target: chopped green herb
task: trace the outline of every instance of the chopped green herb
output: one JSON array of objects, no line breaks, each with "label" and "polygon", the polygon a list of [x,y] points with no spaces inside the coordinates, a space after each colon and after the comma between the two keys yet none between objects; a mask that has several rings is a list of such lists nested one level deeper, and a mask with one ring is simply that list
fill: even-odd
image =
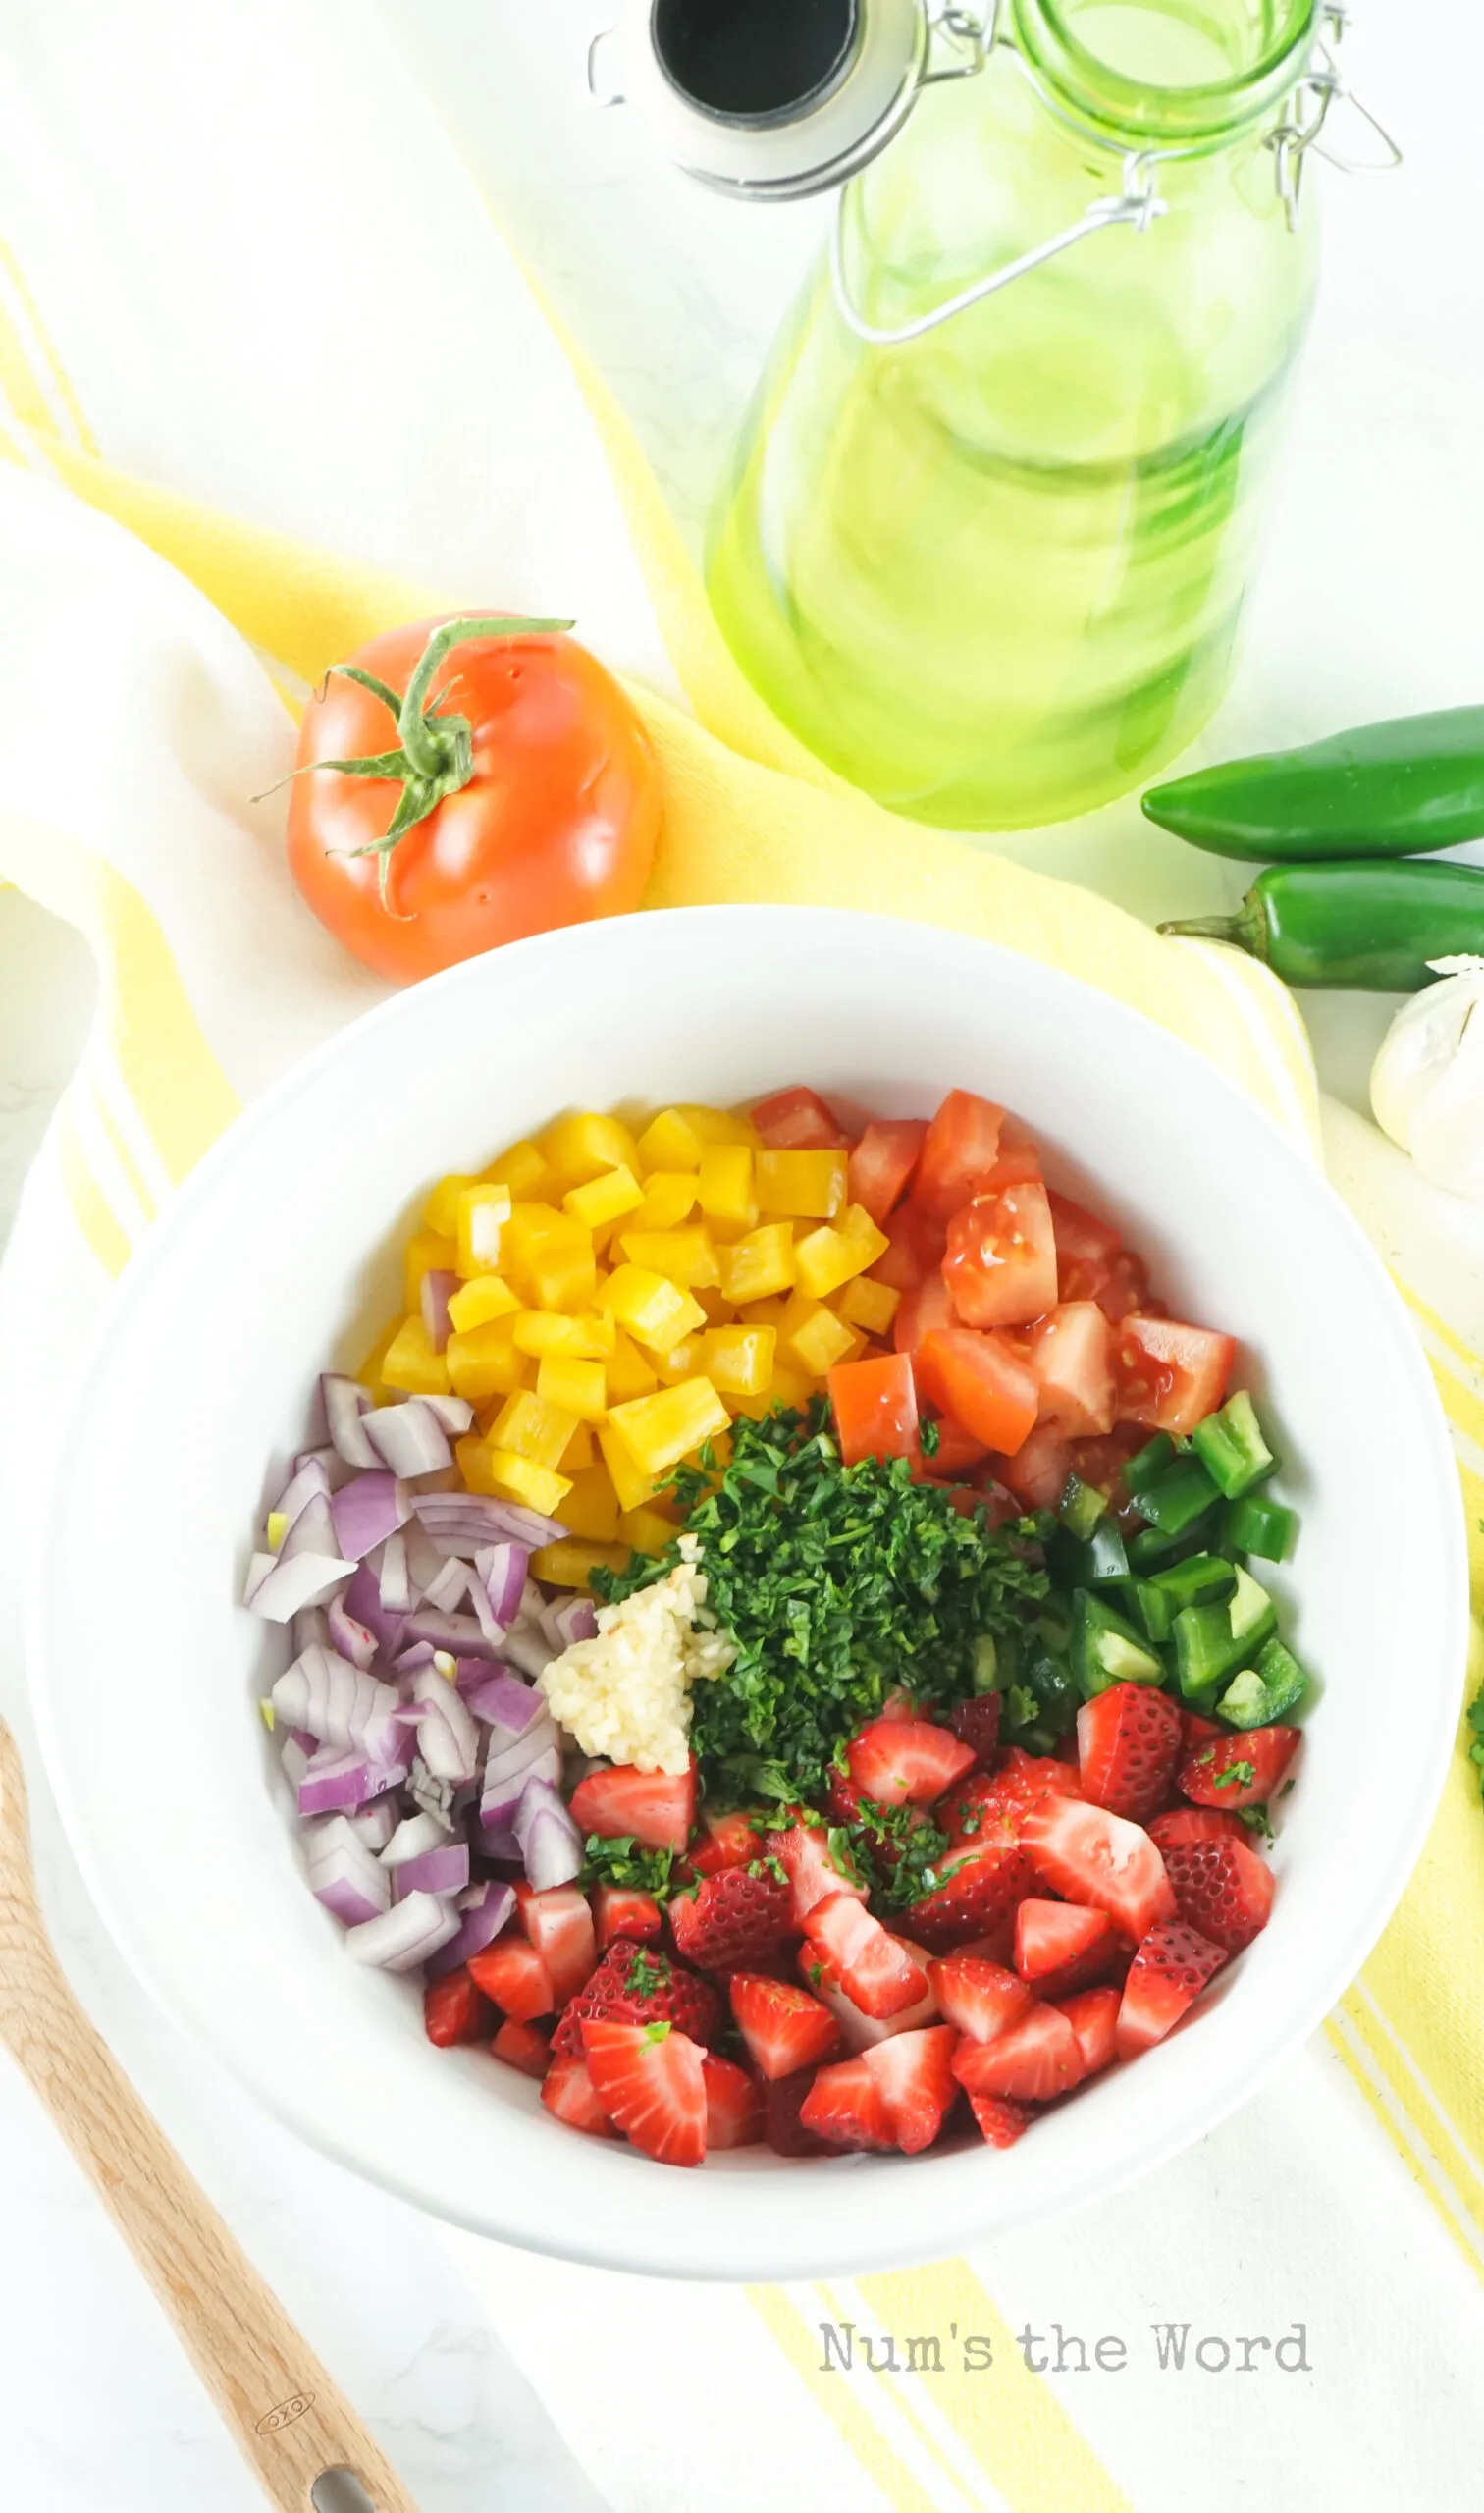
[{"label": "chopped green herb", "polygon": [[642,1947],[634,1954],[624,1986],[627,1995],[641,2000],[670,1986],[673,1975],[669,1959],[664,1953],[655,1953]]},{"label": "chopped green herb", "polygon": [[776,1855],[768,1855],[753,1859],[749,1864],[747,1872],[752,1878],[768,1878],[782,1887],[787,1887],[790,1880],[782,1862]]},{"label": "chopped green herb", "polygon": [[922,1453],[927,1458],[936,1457],[940,1447],[940,1430],[938,1422],[932,1418],[924,1418],[919,1425],[919,1440]]},{"label": "chopped green herb", "polygon": [[[864,1797],[859,1801],[857,1820],[848,1830],[857,1874],[871,1886],[874,1898],[892,1907],[905,1907],[931,1892],[939,1880],[937,1864],[949,1846],[948,1836],[915,1805],[887,1805]],[[879,1855],[889,1849],[895,1857]]]},{"label": "chopped green herb", "polygon": [[1273,1838],[1269,1809],[1265,1803],[1257,1802],[1236,1810],[1240,1820],[1251,1830],[1269,1840]]},{"label": "chopped green herb", "polygon": [[586,1838],[580,1883],[584,1890],[600,1884],[663,1896],[668,1890],[674,1854],[671,1850],[644,1847],[634,1836],[607,1838],[593,1834]]},{"label": "chopped green herb", "polygon": [[1225,1770],[1214,1776],[1212,1784],[1215,1788],[1222,1789],[1239,1786],[1249,1787],[1256,1778],[1255,1768],[1248,1760],[1241,1759],[1227,1766]]}]

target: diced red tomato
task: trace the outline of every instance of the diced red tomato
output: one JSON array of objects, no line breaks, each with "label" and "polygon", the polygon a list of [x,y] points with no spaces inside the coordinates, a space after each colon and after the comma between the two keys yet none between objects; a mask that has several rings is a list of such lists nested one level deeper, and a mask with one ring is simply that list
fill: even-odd
[{"label": "diced red tomato", "polygon": [[695,1764],[685,1774],[642,1773],[632,1766],[617,1765],[592,1772],[579,1783],[571,1800],[571,1812],[580,1832],[612,1839],[632,1836],[649,1847],[683,1850],[695,1822]]},{"label": "diced red tomato", "polygon": [[1235,1338],[1166,1318],[1134,1315],[1127,1317],[1113,1339],[1113,1367],[1117,1385],[1117,1418],[1179,1434],[1188,1434],[1223,1403],[1235,1352]]},{"label": "diced red tomato", "polygon": [[848,1184],[850,1203],[863,1207],[879,1227],[883,1227],[908,1189],[928,1132],[926,1120],[912,1119],[897,1121],[874,1121],[868,1125],[850,1157]]},{"label": "diced red tomato", "polygon": [[920,1392],[998,1456],[1011,1457],[1018,1452],[1035,1424],[1038,1398],[1035,1378],[1023,1360],[1001,1338],[970,1329],[950,1327],[929,1331],[915,1356],[913,1364]]},{"label": "diced red tomato", "polygon": [[1126,1506],[1127,1495],[1121,1480],[1123,1467],[1146,1442],[1147,1434],[1140,1425],[1117,1425],[1105,1436],[1073,1441],[1070,1447],[1069,1468],[1082,1481],[1108,1493],[1115,1510]]},{"label": "diced red tomato", "polygon": [[998,1154],[1005,1109],[970,1093],[955,1090],[947,1096],[929,1123],[920,1157],[912,1198],[917,1208],[943,1223],[978,1191],[979,1184],[992,1171]]},{"label": "diced red tomato", "polygon": [[[925,1451],[925,1472],[930,1468],[929,1480],[947,1482],[967,1474],[989,1455],[988,1444],[975,1436],[965,1425],[950,1415],[933,1417],[936,1444],[929,1459]],[[982,1496],[974,1491],[966,1497],[970,1509],[980,1505]]]},{"label": "diced red tomato", "polygon": [[883,1718],[872,1722],[856,1736],[847,1748],[848,1774],[864,1795],[880,1805],[930,1804],[974,1766],[975,1750],[949,1729],[920,1719]]},{"label": "diced red tomato", "polygon": [[493,2020],[487,1999],[465,1966],[427,1984],[424,1993],[424,2019],[427,2038],[438,2047],[446,2048],[485,2039]]},{"label": "diced red tomato", "polygon": [[1175,1898],[1160,1853],[1140,1828],[1099,1807],[1075,1798],[1047,1796],[1025,1817],[1020,1836],[1039,1874],[1066,1898],[1105,1910],[1126,1936],[1137,1944],[1157,1922],[1174,1918]]},{"label": "diced red tomato", "polygon": [[538,2080],[544,2079],[553,2061],[550,2040],[533,2025],[506,2018],[494,2037],[492,2048],[494,2056],[505,2063]]},{"label": "diced red tomato", "polygon": [[692,1870],[701,1875],[715,1874],[725,1868],[747,1866],[762,1855],[763,1845],[762,1836],[744,1812],[716,1813],[703,1809],[701,1837],[689,1847],[688,1862]]},{"label": "diced red tomato", "polygon": [[969,1327],[987,1328],[1025,1324],[1055,1308],[1057,1300],[1056,1256],[1049,1207],[1043,1186],[1033,1182],[1008,1188],[998,1195],[974,1199],[952,1214],[942,1271],[960,1319]]},{"label": "diced red tomato", "polygon": [[1040,1416],[1075,1440],[1104,1435],[1112,1430],[1115,1411],[1115,1385],[1112,1366],[1112,1331],[1103,1311],[1093,1301],[1058,1304],[1029,1343],[1027,1362],[1038,1391]]},{"label": "diced red tomato", "polygon": [[903,1353],[879,1359],[841,1363],[828,1372],[827,1385],[842,1461],[849,1468],[867,1457],[909,1459],[916,1466],[920,1459],[917,1399],[911,1358]]},{"label": "diced red tomato", "polygon": [[1040,1150],[1035,1138],[1020,1119],[1007,1112],[1002,1121],[996,1158],[978,1191],[984,1194],[998,1193],[1007,1187],[1041,1181],[1042,1171]]},{"label": "diced red tomato", "polygon": [[1026,1510],[1057,1509],[1072,1468],[1072,1445],[1056,1424],[1038,1422],[1012,1457],[996,1455],[993,1461],[994,1473]]},{"label": "diced red tomato", "polygon": [[941,1270],[935,1269],[903,1294],[892,1326],[894,1347],[898,1352],[915,1355],[928,1334],[955,1325],[958,1320]]},{"label": "diced red tomato", "polygon": [[764,1143],[771,1150],[845,1149],[848,1139],[823,1099],[807,1085],[789,1087],[752,1108],[751,1119]]},{"label": "diced red tomato", "polygon": [[946,1228],[910,1203],[896,1209],[881,1226],[890,1244],[871,1269],[871,1278],[903,1292],[939,1269],[946,1243]]},{"label": "diced red tomato", "polygon": [[1054,1190],[1048,1190],[1048,1201],[1052,1215],[1058,1263],[1081,1261],[1109,1266],[1121,1248],[1121,1235],[1112,1225]]},{"label": "diced red tomato", "polygon": [[600,1948],[606,1950],[620,1938],[642,1943],[657,1939],[662,1933],[662,1916],[659,1902],[653,1896],[639,1890],[601,1885],[593,1893],[593,1907],[597,1938]]}]

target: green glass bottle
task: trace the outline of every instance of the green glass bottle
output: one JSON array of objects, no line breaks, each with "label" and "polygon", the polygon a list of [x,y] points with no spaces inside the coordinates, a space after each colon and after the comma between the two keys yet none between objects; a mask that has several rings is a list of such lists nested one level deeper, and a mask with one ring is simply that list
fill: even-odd
[{"label": "green glass bottle", "polygon": [[722,628],[743,668],[781,719],[828,764],[893,809],[942,826],[993,829],[1063,820],[1132,787],[1186,745],[1221,699],[1257,549],[1258,508],[1316,277],[1314,201],[1296,197],[1302,157],[1294,100],[1314,60],[1316,0],[1014,0],[980,76],[928,86],[901,136],[841,194],[837,237],[774,348],[713,523],[707,581]]}]

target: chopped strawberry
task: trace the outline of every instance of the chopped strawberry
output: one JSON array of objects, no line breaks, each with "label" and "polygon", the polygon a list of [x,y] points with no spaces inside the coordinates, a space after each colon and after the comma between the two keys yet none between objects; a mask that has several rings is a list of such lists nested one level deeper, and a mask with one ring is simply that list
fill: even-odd
[{"label": "chopped strawberry", "polygon": [[1032,2004],[1033,1993],[1024,1980],[998,1963],[966,1952],[933,1959],[928,1969],[944,2020],[975,2041],[990,2042],[1017,2020]]},{"label": "chopped strawberry", "polygon": [[949,1729],[922,1719],[878,1718],[860,1731],[846,1750],[850,1777],[860,1791],[878,1805],[930,1804],[973,1766],[974,1750]]},{"label": "chopped strawberry", "polygon": [[770,2080],[793,2074],[825,2059],[838,2046],[839,2032],[834,2016],[821,2001],[800,1987],[760,1975],[734,1971],[727,1987],[731,2009],[749,2053],[763,2076]]},{"label": "chopped strawberry", "polygon": [[571,1798],[571,1814],[580,1831],[610,1839],[631,1836],[649,1847],[683,1851],[695,1822],[695,1773],[693,1765],[685,1774],[644,1773],[629,1765],[613,1765],[594,1771],[580,1782]]},{"label": "chopped strawberry", "polygon": [[995,1762],[1002,1704],[1000,1693],[991,1690],[955,1705],[949,1715],[949,1723],[954,1732],[974,1751],[976,1771],[988,1772]]},{"label": "chopped strawberry", "polygon": [[829,2143],[802,2121],[802,2108],[813,2086],[817,2072],[811,2067],[779,2080],[764,2081],[763,2093],[765,2142],[776,2153],[788,2157],[819,2155],[829,2151]]},{"label": "chopped strawberry", "polygon": [[556,2006],[560,2008],[591,1975],[599,1956],[592,1911],[586,1897],[574,1884],[539,1892],[517,1888],[518,1912],[526,1937],[542,1956],[551,1981]]},{"label": "chopped strawberry", "polygon": [[1117,2026],[1122,1995],[1118,1987],[1100,1985],[1058,1999],[1056,2003],[1074,2030],[1081,2055],[1085,2079],[1111,2062],[1117,2051]]},{"label": "chopped strawberry", "polygon": [[703,2052],[702,2065],[706,2104],[706,2145],[708,2153],[760,2143],[764,2135],[764,2106],[761,2090],[755,2078],[738,2063],[708,2050]]},{"label": "chopped strawberry", "polygon": [[582,2029],[587,2067],[599,2103],[635,2146],[656,2161],[684,2167],[701,2164],[706,2152],[707,2107],[702,2047],[667,2023],[626,2024],[599,2019],[585,2022]]},{"label": "chopped strawberry", "polygon": [[543,2082],[541,2100],[548,2109],[567,2125],[594,2135],[612,2136],[616,2133],[594,2088],[585,2060],[580,2055],[554,2058]]},{"label": "chopped strawberry", "polygon": [[1174,1844],[1164,1853],[1180,1920],[1231,1956],[1243,1951],[1267,1924],[1275,1890],[1273,1874],[1251,1847],[1230,1838]]},{"label": "chopped strawberry", "polygon": [[847,2051],[855,2054],[900,2032],[919,2029],[938,2020],[939,2008],[936,1995],[927,1977],[928,1959],[922,1947],[888,1933],[891,1940],[924,1974],[923,1996],[885,2018],[869,2015],[846,1993],[838,1974],[805,1945],[800,1964],[811,1992],[829,2009]]},{"label": "chopped strawberry", "polygon": [[1188,1709],[1183,1712],[1183,1733],[1185,1752],[1188,1756],[1199,1744],[1230,1736],[1230,1732],[1219,1722],[1205,1717],[1192,1710]]},{"label": "chopped strawberry", "polygon": [[866,2054],[820,2069],[799,2111],[800,2123],[835,2146],[887,2150],[897,2143],[881,2088],[871,2068],[871,2054]]},{"label": "chopped strawberry", "polygon": [[1289,1726],[1275,1725],[1223,1736],[1189,1750],[1178,1772],[1178,1785],[1183,1794],[1195,1803],[1230,1810],[1269,1800],[1285,1776],[1299,1741],[1300,1731]]},{"label": "chopped strawberry", "polygon": [[811,1948],[838,1973],[845,1992],[869,2016],[885,2019],[915,2004],[928,1987],[925,1968],[854,1897],[836,1893],[814,1906],[803,1923]]},{"label": "chopped strawberry", "polygon": [[551,1976],[539,1951],[523,1938],[506,1937],[471,1957],[468,1968],[474,1980],[504,2014],[520,2023],[554,2012],[557,2002]]},{"label": "chopped strawberry", "polygon": [[698,1874],[711,1875],[728,1868],[745,1867],[763,1855],[763,1839],[747,1815],[741,1812],[714,1813],[704,1810],[702,1818],[703,1832],[687,1852],[689,1866]]},{"label": "chopped strawberry", "polygon": [[1140,1943],[1126,1981],[1117,2020],[1117,2052],[1122,2059],[1134,2058],[1164,2037],[1200,1994],[1215,1971],[1227,1960],[1225,1953],[1192,1929],[1178,1923],[1155,1925]]},{"label": "chopped strawberry", "polygon": [[1172,1809],[1153,1818],[1147,1825],[1149,1835],[1166,1858],[1171,1847],[1195,1842],[1230,1838],[1253,1847],[1253,1835],[1238,1813],[1190,1805]]},{"label": "chopped strawberry", "polygon": [[1071,1766],[1053,1755],[1034,1756],[1012,1746],[992,1773],[975,1774],[953,1787],[934,1810],[934,1819],[948,1832],[951,1843],[1003,1847],[1018,1844],[1025,1816],[1047,1795],[1077,1796],[1081,1793],[1079,1778]]},{"label": "chopped strawberry", "polygon": [[953,2073],[970,2092],[1006,2096],[1019,2101],[1043,2101],[1067,2092],[1082,2079],[1083,2065],[1078,2038],[1071,2023],[1057,2007],[1037,2003],[989,2044],[961,2039],[953,2059]]},{"label": "chopped strawberry", "polygon": [[1165,1800],[1182,1747],[1181,1708],[1163,1691],[1147,1684],[1120,1682],[1082,1704],[1077,1721],[1080,1783],[1084,1797],[1135,1822],[1143,1824]]},{"label": "chopped strawberry", "polygon": [[848,1178],[849,1201],[865,1209],[879,1228],[883,1227],[908,1188],[928,1131],[926,1120],[911,1119],[895,1121],[874,1120],[868,1124],[850,1158]]},{"label": "chopped strawberry", "polygon": [[650,1894],[634,1889],[601,1885],[595,1889],[592,1899],[597,1941],[600,1949],[607,1950],[620,1937],[641,1943],[658,1938],[662,1931],[662,1914],[659,1901]]},{"label": "chopped strawberry", "polygon": [[784,1833],[768,1836],[768,1852],[777,1857],[789,1876],[794,1919],[801,1926],[809,1910],[831,1894],[843,1893],[864,1900],[868,1890],[860,1878],[847,1872],[835,1857],[824,1826],[797,1823]]},{"label": "chopped strawberry", "polygon": [[767,1873],[755,1875],[745,1868],[730,1867],[700,1879],[695,1888],[674,1896],[666,1906],[678,1953],[700,1969],[721,1971],[747,1967],[772,1954],[795,1929],[790,1887]]},{"label": "chopped strawberry", "polygon": [[895,2142],[904,2154],[916,2154],[934,2142],[958,2095],[951,2062],[958,2039],[951,2026],[937,2025],[887,2038],[863,2055],[882,2100]]},{"label": "chopped strawberry", "polygon": [[595,2017],[633,2023],[668,2020],[699,2044],[715,2041],[720,2026],[720,2007],[714,1986],[658,1950],[621,1939],[610,1948],[588,1982],[564,2007],[554,2037],[554,2048],[559,2056],[582,2054],[582,2023]]},{"label": "chopped strawberry", "polygon": [[426,1985],[423,1996],[425,2031],[429,2040],[441,2049],[482,2040],[488,2035],[492,2020],[489,2003],[465,1966]]},{"label": "chopped strawberry", "polygon": [[537,2079],[544,2079],[553,2062],[550,2040],[531,2024],[506,2019],[496,2034],[492,2046],[494,2056],[512,2067]]},{"label": "chopped strawberry", "polygon": [[996,2148],[1005,2149],[1016,2143],[1036,2115],[1034,2108],[999,2096],[971,2092],[969,2099],[974,2117],[984,2139]]},{"label": "chopped strawberry", "polygon": [[824,1100],[810,1087],[802,1084],[785,1089],[757,1104],[751,1112],[751,1121],[765,1145],[773,1150],[845,1150],[848,1140]]},{"label": "chopped strawberry", "polygon": [[1006,1845],[969,1845],[941,1865],[939,1884],[903,1913],[904,1925],[933,1952],[946,1952],[983,1934],[1006,1916],[1035,1885],[1033,1863],[1017,1842]]},{"label": "chopped strawberry", "polygon": [[1097,1805],[1051,1795],[1025,1817],[1023,1840],[1039,1874],[1064,1898],[1104,1909],[1128,1938],[1138,1944],[1156,1922],[1174,1917],[1175,1899],[1159,1851],[1140,1828]]},{"label": "chopped strawberry", "polygon": [[1015,1960],[1017,1973],[1043,1997],[1062,1997],[1104,1976],[1117,1943],[1112,1924],[1105,1911],[1030,1898],[1019,1905],[1016,1915]]}]

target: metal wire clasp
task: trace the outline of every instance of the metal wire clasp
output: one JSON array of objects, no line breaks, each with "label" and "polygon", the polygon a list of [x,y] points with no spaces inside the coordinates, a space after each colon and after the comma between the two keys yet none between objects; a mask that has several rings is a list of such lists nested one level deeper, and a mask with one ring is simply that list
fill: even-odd
[{"label": "metal wire clasp", "polygon": [[[1294,90],[1285,119],[1266,136],[1265,144],[1274,152],[1276,186],[1290,231],[1297,229],[1300,214],[1303,162],[1310,150],[1341,172],[1355,174],[1392,171],[1404,162],[1402,148],[1370,111],[1360,103],[1344,79],[1337,53],[1351,20],[1349,10],[1336,2],[1321,13],[1322,28],[1307,73]],[[1343,100],[1381,143],[1382,155],[1370,159],[1348,157],[1320,140],[1334,107]]]}]

